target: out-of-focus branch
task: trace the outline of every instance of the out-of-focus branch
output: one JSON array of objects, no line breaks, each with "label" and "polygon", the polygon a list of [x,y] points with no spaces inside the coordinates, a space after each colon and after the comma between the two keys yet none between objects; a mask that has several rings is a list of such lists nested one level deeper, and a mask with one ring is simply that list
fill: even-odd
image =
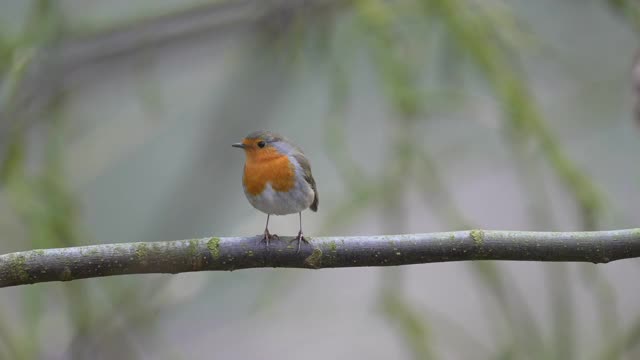
[{"label": "out-of-focus branch", "polygon": [[162,16],[142,20],[130,25],[81,36],[66,36],[42,51],[39,66],[31,75],[27,92],[39,89],[43,84],[61,86],[60,81],[69,81],[69,75],[79,72],[89,66],[109,61],[117,58],[134,56],[146,50],[158,48],[170,44],[179,44],[185,40],[206,35],[214,35],[227,34],[229,30],[249,29],[255,26],[266,25],[269,29],[279,25],[284,31],[298,15],[320,16],[324,10],[334,9],[339,2],[334,0],[234,0],[208,4]]},{"label": "out-of-focus branch", "polygon": [[[192,39],[203,39],[212,40],[239,30],[274,31],[287,31],[299,16],[305,16],[309,19],[318,19],[340,7],[346,6],[349,2],[334,0],[229,0],[206,4],[164,15],[145,19],[130,24],[88,34],[61,34],[54,42],[48,43],[34,50],[35,56],[25,75],[17,86],[18,90],[10,110],[0,107],[0,145],[7,141],[13,123],[7,126],[7,119],[18,118],[17,114],[27,112],[34,115],[50,104],[55,95],[71,86],[94,81],[97,76],[104,76],[104,66],[112,65],[122,61],[134,59],[150,51],[178,46]],[[35,120],[31,119],[22,121],[29,122]]]},{"label": "out-of-focus branch", "polygon": [[273,241],[270,250],[259,244],[260,237],[218,237],[160,242],[146,242],[98,245],[26,251],[0,255],[0,287],[52,281],[63,281],[117,275],[149,273],[174,273],[210,270],[230,270],[267,267],[308,268],[315,269],[325,268],[404,265],[437,262],[479,260],[562,261],[604,263],[620,259],[640,257],[640,228],[636,229],[590,232],[535,232],[478,230],[436,233],[379,236],[323,237],[314,238],[297,253],[295,244],[290,244],[292,237],[283,237],[278,241]]},{"label": "out-of-focus branch", "polygon": [[141,20],[130,25],[83,36],[68,37],[51,49],[57,63],[70,70],[79,66],[123,55],[130,55],[143,50],[171,43],[175,43],[204,34],[214,35],[227,30],[279,23],[284,31],[297,15],[320,16],[323,10],[333,9],[338,2],[334,0],[229,0],[200,5],[192,8],[161,16]]}]

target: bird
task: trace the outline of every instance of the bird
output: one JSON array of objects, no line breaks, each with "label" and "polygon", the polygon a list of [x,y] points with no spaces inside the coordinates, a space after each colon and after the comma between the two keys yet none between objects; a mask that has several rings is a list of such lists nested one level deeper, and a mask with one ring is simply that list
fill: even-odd
[{"label": "bird", "polygon": [[265,242],[267,250],[272,239],[279,239],[278,235],[270,233],[268,229],[270,215],[278,215],[299,214],[299,231],[297,237],[292,240],[297,240],[297,254],[300,250],[301,242],[309,243],[303,236],[302,223],[302,211],[308,208],[317,213],[319,203],[317,187],[311,171],[311,167],[309,161],[300,148],[289,140],[276,133],[264,130],[249,133],[241,142],[232,144],[233,147],[244,149],[245,159],[242,181],[244,193],[250,204],[259,211],[267,214],[267,218],[263,236],[260,242]]}]

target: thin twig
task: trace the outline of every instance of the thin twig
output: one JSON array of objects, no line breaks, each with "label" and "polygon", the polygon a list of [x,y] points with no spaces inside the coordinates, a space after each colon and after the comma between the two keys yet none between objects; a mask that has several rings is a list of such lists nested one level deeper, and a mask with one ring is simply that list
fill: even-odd
[{"label": "thin twig", "polygon": [[473,230],[469,231],[379,236],[329,237],[308,238],[309,242],[297,254],[295,244],[289,244],[293,237],[282,237],[268,248],[259,243],[260,237],[217,237],[175,241],[110,244],[25,251],[0,255],[0,287],[52,281],[63,281],[117,275],[149,273],[177,273],[210,270],[230,270],[269,267],[308,268],[316,269],[324,268],[403,265],[438,262],[477,260],[561,261],[604,263],[620,259],[640,257],[640,228],[634,229],[592,232],[538,232]]}]

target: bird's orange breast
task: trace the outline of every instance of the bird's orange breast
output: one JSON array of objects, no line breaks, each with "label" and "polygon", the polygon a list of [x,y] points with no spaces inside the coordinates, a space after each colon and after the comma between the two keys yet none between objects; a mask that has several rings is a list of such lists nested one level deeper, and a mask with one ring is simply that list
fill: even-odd
[{"label": "bird's orange breast", "polygon": [[295,186],[295,168],[286,155],[282,155],[274,149],[262,149],[259,151],[253,151],[247,152],[246,162],[244,169],[243,183],[248,193],[255,196],[261,194],[267,183],[271,183],[272,188],[276,191],[287,192]]}]

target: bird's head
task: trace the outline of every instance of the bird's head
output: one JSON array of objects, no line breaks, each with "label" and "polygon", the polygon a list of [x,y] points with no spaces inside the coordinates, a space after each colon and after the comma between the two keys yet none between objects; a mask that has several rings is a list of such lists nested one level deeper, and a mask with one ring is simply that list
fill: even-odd
[{"label": "bird's head", "polygon": [[244,150],[248,161],[259,161],[281,156],[286,156],[293,153],[296,148],[290,142],[280,135],[267,131],[257,131],[249,134],[239,143],[232,144],[233,147],[240,148]]}]

